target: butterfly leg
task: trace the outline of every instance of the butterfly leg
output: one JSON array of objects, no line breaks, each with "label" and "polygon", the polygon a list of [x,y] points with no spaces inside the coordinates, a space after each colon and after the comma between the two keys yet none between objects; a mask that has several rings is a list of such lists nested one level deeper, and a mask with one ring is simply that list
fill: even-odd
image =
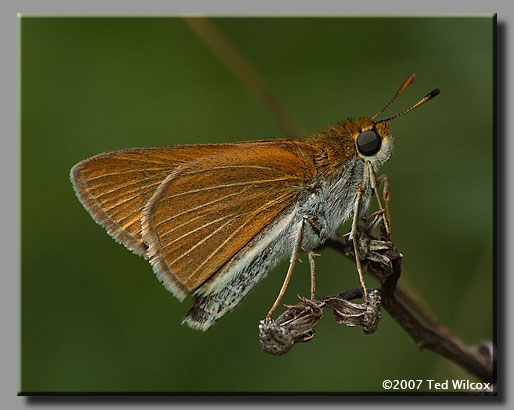
[{"label": "butterfly leg", "polygon": [[386,174],[381,174],[377,179],[377,187],[379,187],[383,184],[383,197],[385,205],[385,211],[389,226],[389,235],[391,232],[391,227],[390,206],[389,207],[390,199],[390,185],[388,177]]},{"label": "butterfly leg", "polygon": [[[383,212],[383,217],[382,217],[387,236],[389,237],[391,234],[390,216],[389,205],[389,183],[387,175],[383,174],[377,179],[374,171],[372,166],[369,166],[369,174],[371,185],[376,197],[379,209]],[[384,191],[383,191],[385,206],[385,211],[382,205],[378,188],[383,182],[384,186]]]},{"label": "butterfly leg", "polygon": [[315,262],[314,258],[319,255],[315,253],[312,250],[308,252],[309,264],[310,264],[311,280],[311,300],[315,300],[316,286],[316,275]]},{"label": "butterfly leg", "polygon": [[368,303],[368,290],[365,284],[363,271],[360,258],[359,247],[357,239],[357,231],[358,223],[360,216],[360,211],[362,200],[362,196],[366,186],[367,180],[368,169],[370,166],[369,162],[366,161],[364,165],[364,170],[363,175],[362,182],[361,186],[357,188],[356,196],[354,206],[353,218],[352,222],[352,226],[349,239],[352,240],[354,249],[355,259],[359,277],[360,282],[363,292],[363,299],[364,303]]},{"label": "butterfly leg", "polygon": [[[270,319],[274,311],[275,311],[283,297],[290,281],[297,259],[298,261],[304,232],[305,221],[309,222],[315,232],[320,233],[321,228],[314,218],[306,215],[301,220],[291,257],[289,268],[278,296],[266,317],[266,319]],[[315,289],[315,279],[314,254],[309,253],[309,259],[311,270],[311,295],[314,295]]]},{"label": "butterfly leg", "polygon": [[[319,255],[310,250],[308,254],[311,276],[311,300],[314,300],[315,296],[316,288],[316,274],[315,263],[314,258]],[[302,218],[309,223],[313,231],[322,242],[323,240],[323,229],[319,222],[314,218],[310,216],[306,215]]]}]

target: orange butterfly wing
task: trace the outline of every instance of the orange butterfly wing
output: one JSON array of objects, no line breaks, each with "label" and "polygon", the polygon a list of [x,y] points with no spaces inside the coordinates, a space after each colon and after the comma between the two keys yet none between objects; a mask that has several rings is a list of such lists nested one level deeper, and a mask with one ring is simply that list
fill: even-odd
[{"label": "orange butterfly wing", "polygon": [[101,154],[81,162],[74,166],[71,171],[71,179],[78,198],[96,222],[103,226],[114,239],[122,243],[132,251],[146,258],[147,247],[144,243],[141,233],[141,226],[142,210],[157,188],[170,173],[179,166],[203,156],[231,149],[241,144],[206,144],[204,145],[188,145],[172,147],[127,149]]},{"label": "orange butterfly wing", "polygon": [[296,141],[280,140],[272,143],[258,142],[236,149],[207,156],[182,166],[168,176],[153,195],[143,211],[143,236],[145,243],[149,246],[148,255],[158,277],[175,296],[181,300],[194,291],[213,275],[257,234],[284,210],[297,202],[303,193],[303,189],[313,181],[316,171],[312,158],[312,146]]}]

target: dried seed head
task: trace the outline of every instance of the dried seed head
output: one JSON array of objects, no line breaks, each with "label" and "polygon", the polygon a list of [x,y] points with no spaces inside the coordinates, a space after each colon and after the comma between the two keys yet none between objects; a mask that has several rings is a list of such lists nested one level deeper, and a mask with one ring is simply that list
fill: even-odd
[{"label": "dried seed head", "polygon": [[275,355],[281,355],[287,353],[295,343],[309,341],[315,336],[314,328],[322,318],[322,311],[323,303],[306,299],[300,297],[300,303],[293,306],[287,306],[288,309],[275,320],[262,320],[259,325],[259,340],[261,348],[267,353]]},{"label": "dried seed head", "polygon": [[381,317],[381,298],[380,291],[375,289],[368,292],[368,303],[359,304],[347,301],[349,300],[336,297],[331,297],[324,300],[326,306],[333,310],[334,316],[337,322],[345,324],[351,327],[358,326],[362,326],[364,333],[369,334],[374,333],[376,330]]}]

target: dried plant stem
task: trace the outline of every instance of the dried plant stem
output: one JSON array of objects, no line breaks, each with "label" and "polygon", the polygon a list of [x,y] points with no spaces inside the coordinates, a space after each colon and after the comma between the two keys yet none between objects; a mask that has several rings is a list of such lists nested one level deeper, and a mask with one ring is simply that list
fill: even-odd
[{"label": "dried plant stem", "polygon": [[[494,383],[492,359],[477,346],[467,346],[446,327],[441,324],[432,313],[422,306],[406,291],[397,289],[397,282],[401,273],[401,258],[392,260],[393,272],[383,281],[382,306],[392,317],[409,335],[417,346],[421,348],[426,348],[452,361],[486,382]],[[353,258],[352,250],[353,245],[337,239],[332,239],[325,245],[340,252],[349,257]],[[425,327],[407,307],[407,306],[432,327],[432,329]],[[367,268],[374,274],[373,268],[371,265]]]},{"label": "dried plant stem", "polygon": [[446,326],[441,323],[431,311],[412,296],[407,290],[400,286],[397,286],[395,294],[398,300],[406,305],[411,310],[437,333],[442,336],[452,341],[456,345],[464,349],[465,345],[462,340],[451,332]]}]

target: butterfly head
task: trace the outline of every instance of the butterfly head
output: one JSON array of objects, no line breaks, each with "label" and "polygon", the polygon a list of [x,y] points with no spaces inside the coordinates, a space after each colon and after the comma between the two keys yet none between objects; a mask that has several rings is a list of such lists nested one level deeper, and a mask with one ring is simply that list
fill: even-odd
[{"label": "butterfly head", "polygon": [[394,149],[394,140],[388,122],[376,122],[371,118],[361,118],[353,122],[355,123],[354,128],[356,132],[351,133],[354,141],[356,154],[364,161],[368,161],[377,166],[381,165],[389,159]]},{"label": "butterfly head", "polygon": [[423,104],[439,94],[440,90],[436,89],[426,95],[415,104],[403,111],[384,120],[375,121],[375,118],[381,115],[405,90],[414,81],[415,75],[411,74],[393,97],[380,111],[370,118],[360,118],[352,128],[358,127],[358,132],[353,133],[356,151],[359,157],[366,161],[370,161],[374,165],[378,166],[386,161],[390,158],[394,147],[392,134],[389,127],[389,121],[399,117],[409,112]]}]

